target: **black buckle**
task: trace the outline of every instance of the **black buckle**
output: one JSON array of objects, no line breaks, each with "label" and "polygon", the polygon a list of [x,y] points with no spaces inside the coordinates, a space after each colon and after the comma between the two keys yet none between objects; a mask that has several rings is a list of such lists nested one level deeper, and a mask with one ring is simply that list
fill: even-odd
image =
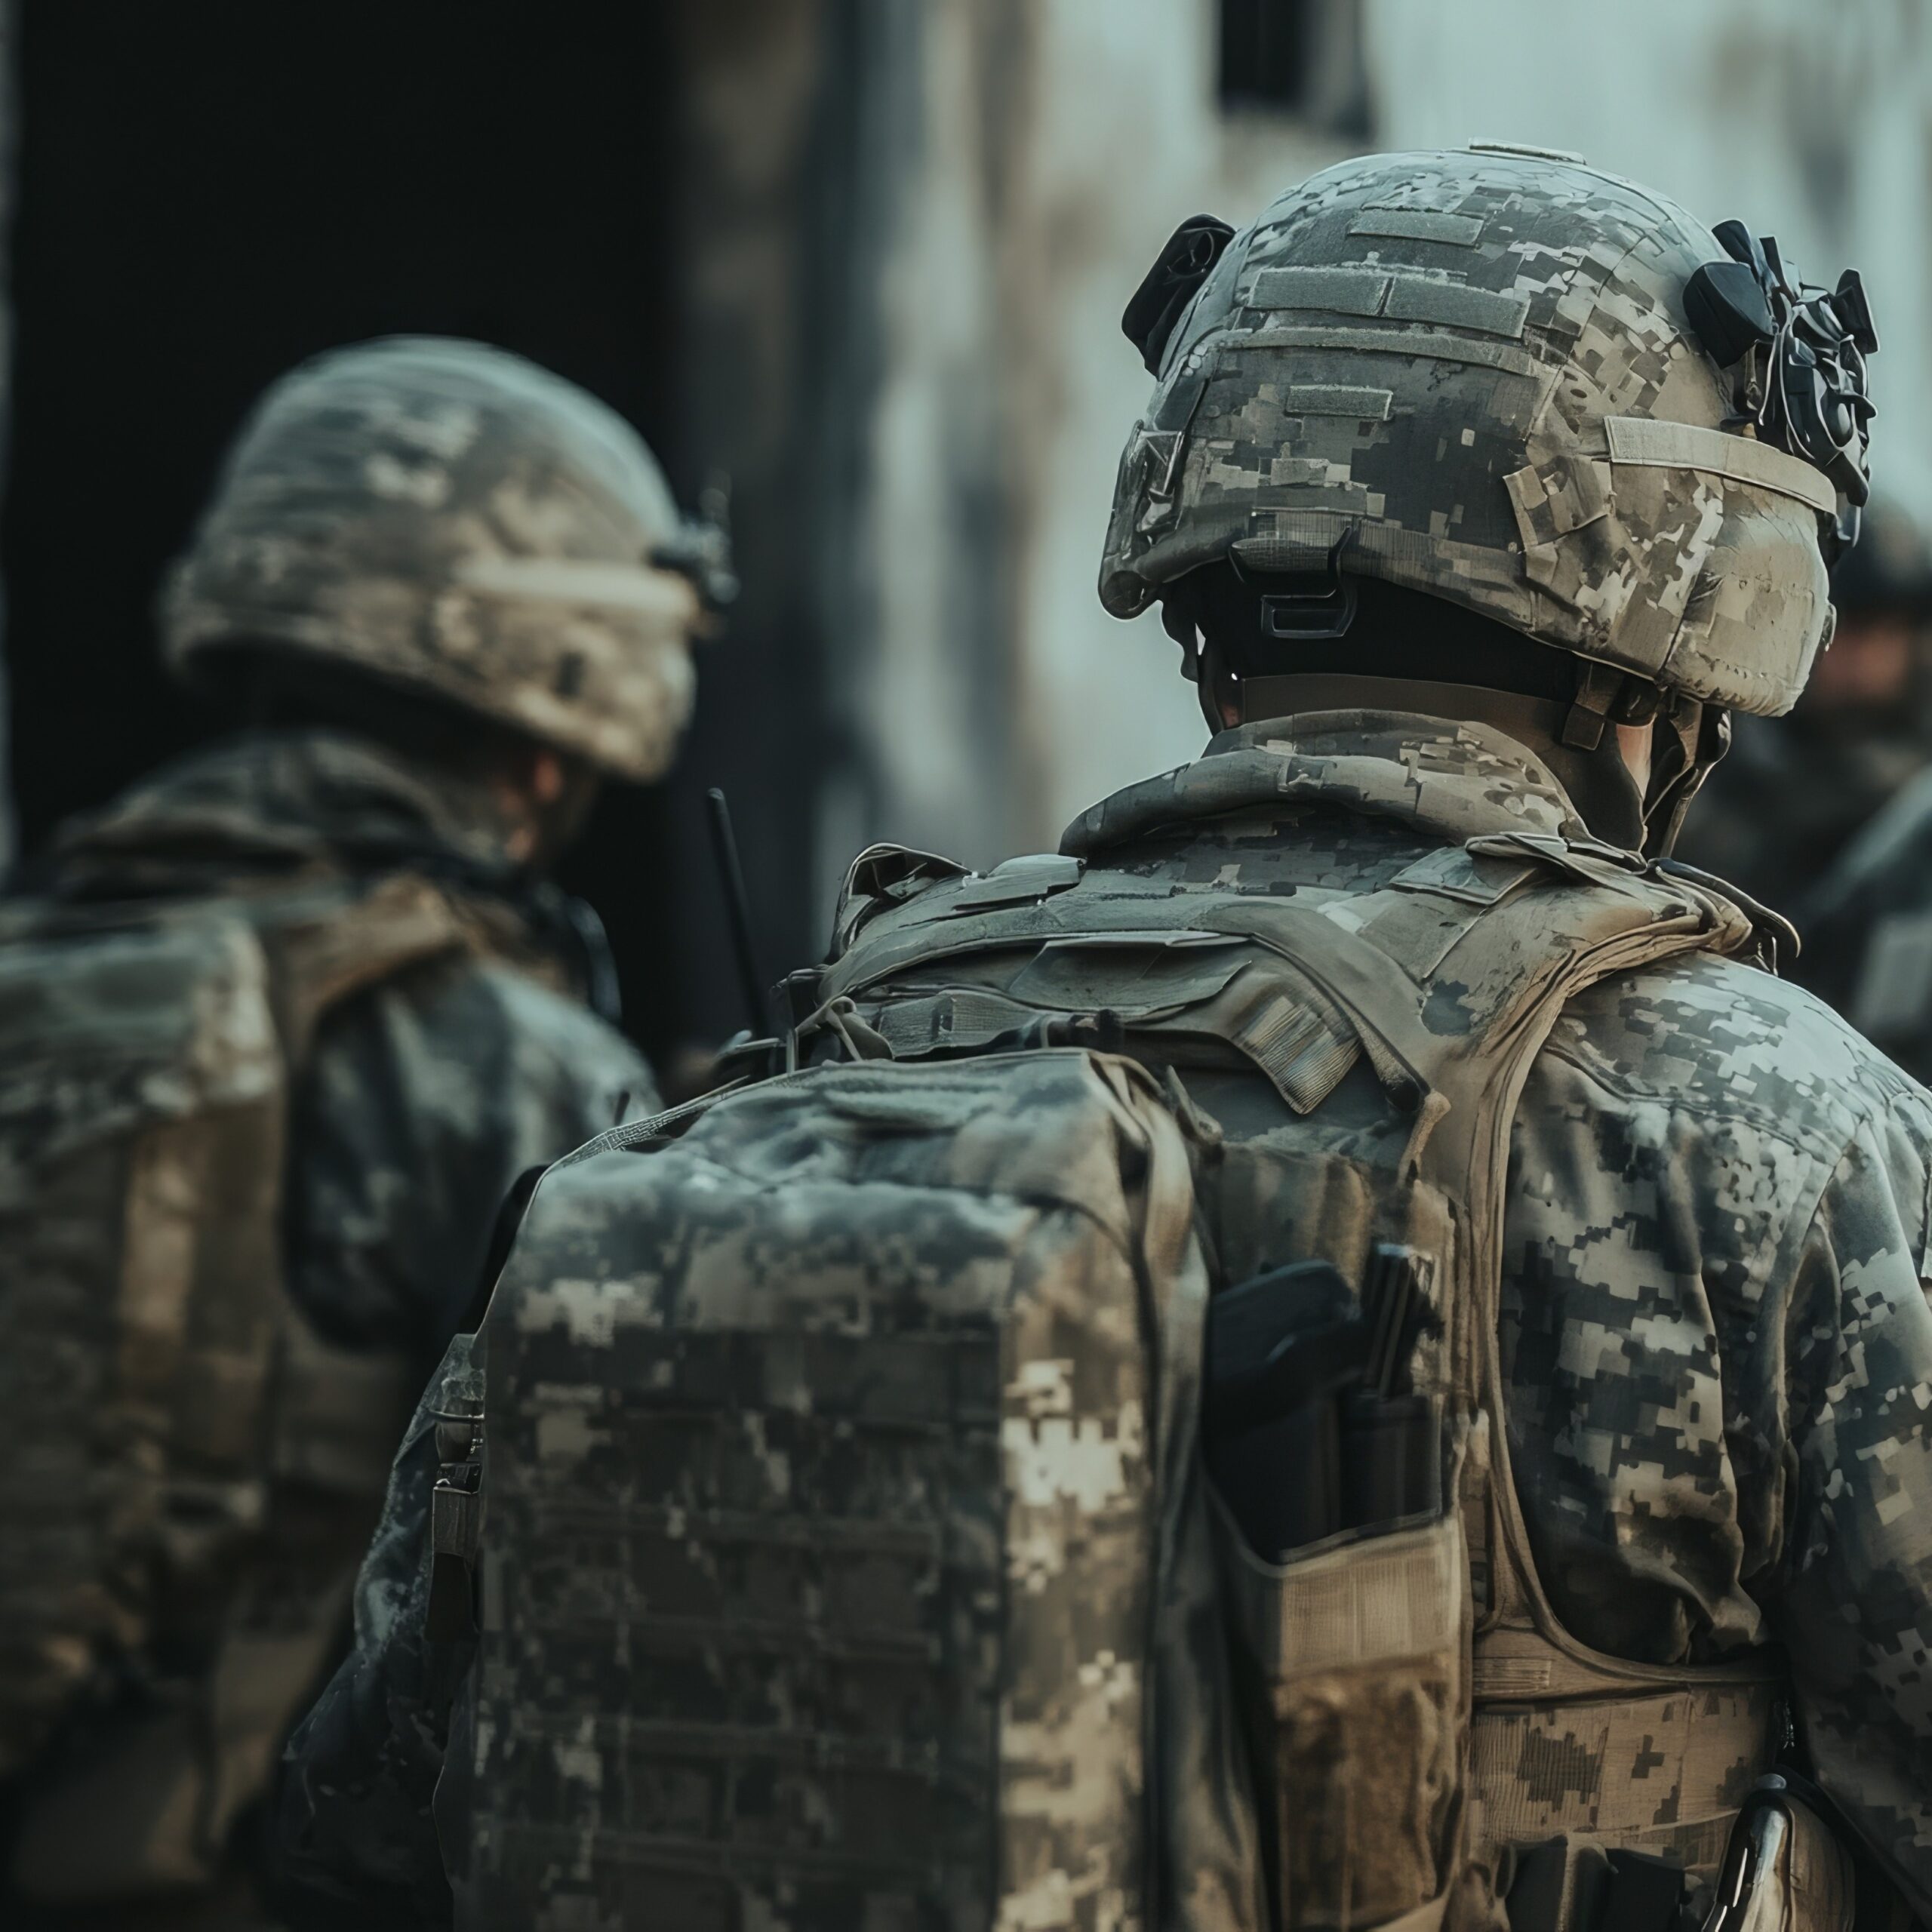
[{"label": "black buckle", "polygon": [[[1359,603],[1357,580],[1342,568],[1343,555],[1354,534],[1351,529],[1332,547],[1320,571],[1284,573],[1270,578],[1282,587],[1262,596],[1260,609],[1260,630],[1263,638],[1274,643],[1340,638],[1351,629]],[[1229,557],[1237,575],[1244,575],[1238,558]]]}]

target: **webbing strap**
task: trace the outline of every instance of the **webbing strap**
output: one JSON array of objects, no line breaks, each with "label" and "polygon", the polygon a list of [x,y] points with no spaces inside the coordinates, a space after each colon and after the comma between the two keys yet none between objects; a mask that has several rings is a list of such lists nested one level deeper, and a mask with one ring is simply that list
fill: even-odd
[{"label": "webbing strap", "polygon": [[1476,1708],[1472,1727],[1469,1777],[1480,1804],[1481,1836],[1491,1847],[1536,1844],[1561,1833],[1582,1833],[1608,1845],[1679,1857],[1691,1872],[1706,1876],[1720,1860],[1740,1793],[1777,1752],[1781,1705],[1777,1686],[1765,1683],[1718,1690],[1677,1690],[1581,1703]]},{"label": "webbing strap", "polygon": [[[1509,1593],[1526,1606],[1534,1629],[1519,1632],[1515,1661],[1533,1671],[1540,1663],[1597,1690],[1596,1700],[1572,1706],[1534,1701],[1505,1712],[1467,1692],[1468,1750],[1463,1844],[1473,1868],[1495,1872],[1500,1848],[1571,1832],[1611,1835],[1635,1847],[1663,1842],[1705,1864],[1721,1849],[1724,1792],[1740,1788],[1740,1774],[1769,1762],[1774,1693],[1768,1684],[1737,1684],[1736,1674],[1659,1671],[1594,1654],[1561,1629],[1538,1583],[1508,1463],[1498,1334],[1508,1134],[1529,1069],[1568,997],[1599,978],[1692,950],[1735,950],[1749,937],[1749,921],[1721,898],[1688,881],[1661,882],[1567,848],[1559,866],[1574,882],[1562,894],[1514,894],[1472,912],[1444,953],[1426,928],[1377,917],[1369,901],[1352,906],[1361,930],[1344,934],[1332,920],[1282,907],[1259,919],[1371,1038],[1391,1047],[1428,1091],[1406,1158],[1417,1184],[1451,1203],[1458,1225],[1446,1260],[1444,1342],[1438,1369],[1456,1406],[1458,1449],[1474,1451],[1460,1505],[1471,1545],[1487,1543]],[[1438,964],[1455,1002],[1440,1032],[1430,1026]],[[1380,947],[1426,943],[1434,954],[1407,971]],[[1494,1517],[1500,1541],[1483,1534]]]},{"label": "webbing strap", "polygon": [[306,1055],[321,1014],[361,989],[379,983],[414,963],[473,944],[476,936],[448,894],[426,878],[407,873],[391,875],[366,888],[346,886],[328,891],[317,900],[292,899],[259,918],[263,941],[270,962],[278,1017],[290,1063],[297,1064]]},{"label": "webbing strap", "polygon": [[1822,514],[1834,514],[1837,502],[1835,488],[1824,473],[1805,460],[1754,438],[1689,423],[1632,417],[1609,417],[1604,423],[1612,466],[1684,468],[1746,483],[1793,498]]}]

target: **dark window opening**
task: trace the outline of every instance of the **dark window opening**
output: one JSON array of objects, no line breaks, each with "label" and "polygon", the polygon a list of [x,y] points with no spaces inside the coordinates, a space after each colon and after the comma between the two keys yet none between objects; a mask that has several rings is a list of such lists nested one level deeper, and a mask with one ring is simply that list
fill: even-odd
[{"label": "dark window opening", "polygon": [[1219,93],[1224,108],[1292,115],[1319,131],[1346,138],[1366,140],[1370,131],[1369,96],[1363,34],[1363,10],[1358,0],[1220,0]]}]

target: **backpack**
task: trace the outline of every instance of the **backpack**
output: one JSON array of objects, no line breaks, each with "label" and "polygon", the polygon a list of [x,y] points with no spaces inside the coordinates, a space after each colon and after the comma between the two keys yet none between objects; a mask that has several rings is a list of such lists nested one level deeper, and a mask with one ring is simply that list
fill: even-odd
[{"label": "backpack", "polygon": [[411,1392],[401,1361],[335,1349],[313,1331],[282,1290],[281,1217],[290,1088],[321,1014],[352,992],[464,943],[457,909],[425,881],[396,875],[371,884],[335,881],[250,898],[78,906],[21,903],[0,914],[0,1407],[11,1447],[0,1463],[0,1774],[20,1792],[13,1883],[27,1896],[58,1902],[200,1884],[213,1875],[236,1817],[263,1789],[288,1727],[341,1635],[349,1588]]},{"label": "backpack", "polygon": [[1128,1926],[1151,1884],[1213,1892],[1252,1869],[1237,1821],[1199,1818],[1163,1834],[1161,1791],[1217,1789],[1232,1740],[1214,1728],[1227,1703],[1170,1713],[1180,1657],[1211,1672],[1220,1649],[1200,1522],[1178,1506],[1192,1463],[1193,1363],[1208,1275],[1192,1221],[1193,1127],[1131,1062],[1060,1051],[931,1068],[838,1066],[726,1096],[669,1147],[651,1123],[605,1135],[540,1184],[482,1331],[485,1531],[480,1546],[481,1646],[437,1800],[462,1924],[481,1928],[592,1924],[812,1927]]}]

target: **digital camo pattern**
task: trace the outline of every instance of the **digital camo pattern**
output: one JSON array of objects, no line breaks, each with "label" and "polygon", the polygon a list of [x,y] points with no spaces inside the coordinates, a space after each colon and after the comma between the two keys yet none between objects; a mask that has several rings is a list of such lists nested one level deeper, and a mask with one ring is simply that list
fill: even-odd
[{"label": "digital camo pattern", "polygon": [[61,834],[48,883],[63,897],[94,901],[249,897],[312,880],[412,874],[436,880],[460,925],[460,945],[326,1017],[294,1097],[288,1188],[290,1291],[325,1334],[351,1346],[404,1350],[419,1379],[435,1361],[472,1291],[497,1204],[515,1176],[611,1124],[621,1100],[633,1114],[650,1111],[656,1094],[650,1067],[620,1033],[584,1010],[591,971],[580,928],[552,891],[527,878],[503,859],[506,826],[486,786],[432,772],[371,743],[328,731],[252,734],[184,758]]},{"label": "digital camo pattern", "polygon": [[[1713,1666],[1734,1689],[1667,1700],[1641,1735],[1533,1701],[1553,1671],[1546,1644],[1513,1687],[1491,1662],[1489,1690],[1531,1718],[1490,1772],[1536,1829],[1653,1797],[1645,1830],[1672,1829],[1693,1773],[1733,1802],[1765,1758],[1774,1727],[1753,1686],[1771,1639],[1789,1645],[1798,1724],[1828,1784],[1924,1917],[1932,1898],[1924,1648],[1928,1570],[1924,1393],[1932,1367],[1923,1296],[1927,1099],[1807,997],[1733,959],[1700,959],[1615,977],[1576,1001],[1534,1067],[1512,1128],[1502,1260],[1508,1446],[1544,1587],[1576,1635],[1667,1681],[1679,1666]],[[1072,829],[1068,853],[1013,861],[979,879],[946,864],[868,854],[840,911],[841,952],[826,982],[875,1027],[903,1017],[902,1053],[1038,1044],[1055,1016],[1113,1015],[1137,1058],[1171,1065],[1226,1143],[1201,1196],[1227,1278],[1307,1251],[1355,1272],[1374,1213],[1360,1169],[1392,1166],[1401,1152],[1378,1069],[1333,1034],[1303,984],[1294,1003],[1315,1019],[1298,1038],[1271,1026],[1235,1047],[1242,940],[1294,908],[1342,918],[1371,894],[1411,897],[1450,933],[1449,895],[1509,892],[1564,860],[1592,861],[1576,816],[1534,757],[1484,727],[1364,713],[1243,728],[1198,764],[1118,794]],[[317,1749],[312,1740],[345,1706],[346,1672],[319,1709],[297,1769],[312,1789],[356,1795],[306,1813],[387,1823],[391,1872],[410,1833],[426,1857],[432,1749],[404,1778],[381,1753],[385,1729],[420,1722],[420,1641],[364,1636],[353,1677],[372,1718],[352,1749]],[[428,1471],[420,1467],[365,1571],[365,1588],[405,1591],[421,1565]],[[365,1907],[395,1896],[362,1873],[346,1834],[333,1847],[343,1897]],[[1657,1746],[1690,1724],[1700,1749],[1675,1761]],[[1244,923],[1215,931],[1214,901],[1247,909]]]},{"label": "digital camo pattern", "polygon": [[[25,1332],[0,1378],[19,1432],[5,1509],[38,1507],[70,1564],[77,1538],[99,1534],[113,1558],[60,1651],[66,1667],[42,1731],[13,1754],[11,1803],[33,1808],[1,1896],[120,1900],[159,1884],[240,1886],[226,1828],[265,1791],[285,1728],[339,1644],[341,1613],[408,1402],[470,1292],[495,1204],[513,1176],[608,1123],[616,1088],[648,1097],[648,1076],[628,1046],[563,995],[571,967],[485,878],[503,865],[485,794],[430,779],[385,751],[328,734],[248,738],[182,761],[64,832],[25,897],[0,906],[0,955],[30,974],[7,1005],[0,1134],[8,1149],[8,1249],[27,1272],[4,1306]],[[10,1533],[6,1623],[65,1573]],[[118,1283],[112,1318],[125,1344],[108,1361],[96,1289]],[[90,1443],[122,1444],[122,1464],[59,1462]],[[105,1158],[82,1168],[70,1152],[106,1134]],[[118,1163],[113,1134],[138,1133],[133,1172]],[[49,1496],[74,1499],[64,1522],[47,1511]],[[109,1856],[99,1819],[120,1819]]]},{"label": "digital camo pattern", "polygon": [[1155,394],[1124,452],[1101,573],[1102,601],[1118,616],[1144,609],[1174,577],[1226,553],[1261,571],[1318,567],[1346,537],[1341,568],[1442,596],[1546,641],[1749,712],[1782,713],[1801,691],[1829,614],[1819,525],[1835,502],[1822,472],[1730,429],[1717,367],[1685,330],[1681,295],[1689,275],[1722,253],[1710,232],[1663,198],[1571,161],[1498,152],[1381,155],[1340,164],[1285,193],[1229,246],[1174,332]]},{"label": "digital camo pattern", "polygon": [[1807,995],[1721,961],[1700,961],[1597,989],[1572,1003],[1540,1060],[1514,1134],[1503,1340],[1517,1484],[1544,1585],[1570,1629],[1601,1649],[1645,1659],[1704,1658],[1773,1641],[1788,1654],[1798,1731],[1820,1776],[1924,1918],[1932,1902],[1932,1317],[1925,1300],[1927,1163],[1932,1111],[1927,1094]]},{"label": "digital camo pattern", "polygon": [[832,1068],[724,1099],[669,1151],[592,1152],[546,1177],[527,1219],[488,1320],[481,1633],[470,1717],[438,1810],[468,1847],[457,1881],[460,1923],[480,1928],[717,1924],[838,1932],[861,1926],[1128,1932],[1145,1923],[1146,1740],[1158,1524],[1151,1458],[1166,1444],[1152,1380],[1161,1298],[1192,1282],[1197,1324],[1206,1278],[1192,1244],[1192,1179],[1180,1136],[1139,1069],[1060,1053],[932,1069]]},{"label": "digital camo pattern", "polygon": [[520,357],[471,341],[401,336],[333,351],[303,365],[267,392],[232,448],[214,497],[162,597],[162,620],[170,662],[198,673],[220,647],[241,643],[332,658],[472,709],[627,779],[650,780],[668,768],[691,707],[694,683],[689,641],[701,623],[702,596],[681,558],[696,549],[654,459],[627,423],[581,389]]},{"label": "digital camo pattern", "polygon": [[[1700,957],[1613,977],[1574,999],[1533,1067],[1512,1126],[1503,1254],[1503,1354],[1509,1460],[1540,1583],[1562,1625],[1586,1646],[1658,1669],[1737,1666],[1735,1688],[1698,1700],[1697,1723],[1730,1741],[1696,1767],[1709,1792],[1740,1795],[1775,1740],[1773,1709],[1748,1686],[1760,1650],[1786,1646],[1799,1730],[1823,1779],[1923,1916],[1932,1900],[1932,1324],[1922,1287],[1932,1100],[1810,998],[1737,959]],[[1264,935],[1298,906],[1346,922],[1373,900],[1415,902],[1402,943],[1420,960],[1428,917],[1456,927],[1439,894],[1502,899],[1538,867],[1500,841],[1510,828],[1590,858],[1570,807],[1533,756],[1484,727],[1355,712],[1251,725],[1223,736],[1200,764],[1128,789],[1078,820],[1065,842],[1084,863],[1017,860],[989,875],[854,895],[829,983],[901,1051],[962,1050],[1059,1011],[1111,1012],[1137,1058],[1172,1065],[1229,1140],[1205,1204],[1226,1278],[1312,1252],[1358,1269],[1376,1208],[1362,1171],[1393,1170],[1410,1129],[1384,1103],[1377,1071],[1285,975],[1266,986],[1306,1017],[1298,1029],[1249,1026],[1243,977],[1262,977],[1226,940],[1243,925]],[[1652,1786],[1647,1830],[1667,1829],[1680,1854],[1708,1854],[1690,1814],[1685,1763],[1652,1764],[1654,1742],[1571,1720],[1521,1733],[1491,1772],[1521,1779],[1512,1814],[1543,1822]],[[1568,1666],[1540,1646],[1525,1680],[1497,1666],[1491,1693],[1524,1707]],[[1652,1740],[1685,1721],[1681,1698],[1660,1709]],[[1467,997],[1445,966],[1441,996]]]},{"label": "digital camo pattern", "polygon": [[[1483,1386],[1477,1341],[1495,1322],[1503,1172],[1496,1159],[1527,1067],[1567,989],[1593,977],[1688,948],[1743,949],[1753,931],[1737,908],[1587,838],[1532,756],[1487,728],[1358,713],[1275,721],[1227,740],[1222,755],[1131,789],[1081,821],[1066,842],[1090,860],[1020,859],[980,879],[934,882],[899,906],[840,922],[849,942],[832,974],[869,1029],[906,1052],[971,1051],[998,1023],[1017,1038],[1034,1029],[1112,1023],[1128,1051],[1174,1067],[1229,1134],[1204,1196],[1225,1279],[1319,1257],[1361,1278],[1371,1241],[1401,1240],[1439,1257],[1439,1331],[1422,1386],[1444,1402],[1473,1499],[1488,1469],[1463,1445]],[[1708,1710],[1697,1753],[1647,1778],[1620,1747],[1660,1724],[1658,1692],[1691,1688],[1681,1669],[1655,1679],[1567,1654],[1528,1617],[1512,1617],[1515,1682],[1490,1688],[1491,1640],[1477,1648],[1475,1709],[1463,1637],[1469,1601],[1461,1512],[1398,1555],[1401,1536],[1372,1537],[1272,1564],[1224,1538],[1249,1681],[1263,1817],[1276,1826],[1277,1921],[1291,1928],[1367,1926],[1398,1920],[1450,1892],[1457,1932],[1491,1921],[1486,1885],[1506,1844],[1488,1829],[1531,1815],[1515,1797],[1515,1758],[1551,1746],[1552,1727],[1519,1722],[1554,1698],[1590,1698],[1599,1734],[1570,1748],[1599,1771],[1593,1795],[1542,1794],[1535,1841],[1565,1829],[1634,1849],[1675,1851],[1708,1878],[1738,1797],[1729,1772],[1769,1762],[1768,1697],[1713,1705],[1737,1675],[1697,1679]],[[1397,864],[1364,889],[1263,893],[1294,880],[1294,851],[1278,880],[1243,811],[1286,796],[1390,826]],[[1106,862],[1123,843],[1217,813],[1240,835],[1238,863],[1197,834],[1187,857],[1130,881]],[[1527,1574],[1524,1539],[1512,1533],[1484,1567]],[[1461,1775],[1474,1722],[1475,1793]],[[891,876],[879,854],[860,878]],[[1667,1787],[1677,1814],[1657,1820]]]}]

